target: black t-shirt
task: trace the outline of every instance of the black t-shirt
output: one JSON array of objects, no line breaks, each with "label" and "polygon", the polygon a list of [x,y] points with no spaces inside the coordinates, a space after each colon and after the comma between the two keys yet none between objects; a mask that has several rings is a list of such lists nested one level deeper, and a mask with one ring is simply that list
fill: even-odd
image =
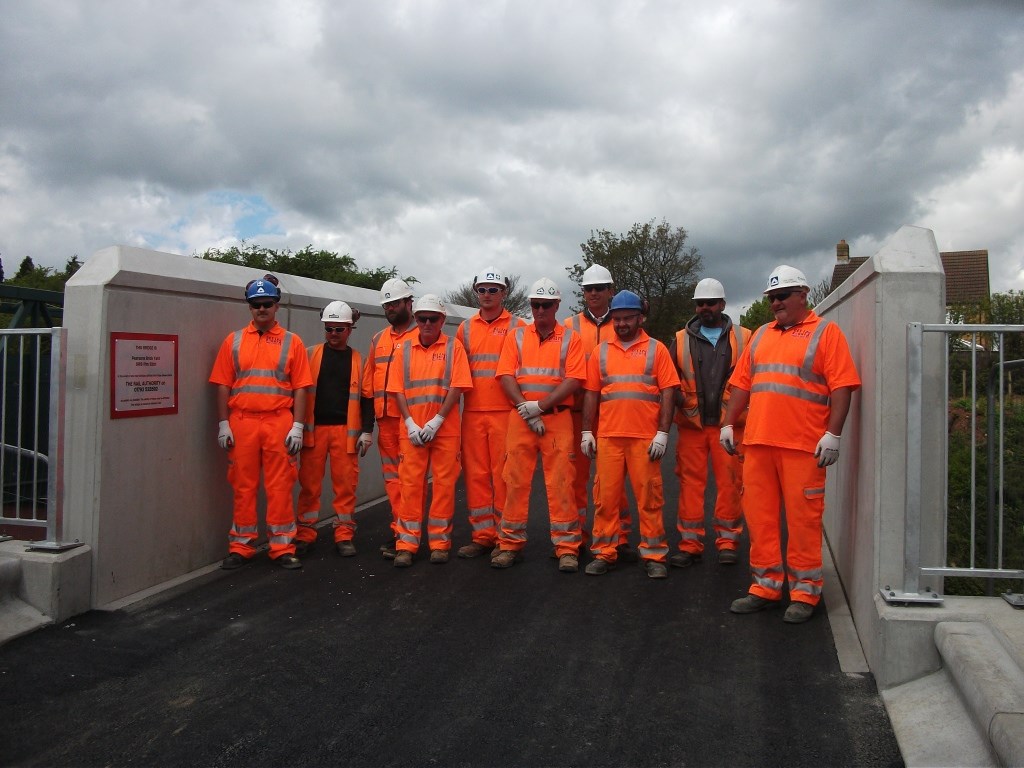
[{"label": "black t-shirt", "polygon": [[351,376],[352,351],[350,347],[343,350],[336,350],[324,345],[320,368],[316,384],[316,396],[314,408],[314,423],[320,425],[345,425],[348,421],[349,384]]}]

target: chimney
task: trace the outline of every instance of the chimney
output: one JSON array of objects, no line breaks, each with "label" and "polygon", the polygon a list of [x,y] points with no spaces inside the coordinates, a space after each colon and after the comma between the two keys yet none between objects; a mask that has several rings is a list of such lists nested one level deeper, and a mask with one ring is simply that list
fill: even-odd
[{"label": "chimney", "polygon": [[837,263],[842,264],[848,264],[850,260],[849,246],[845,240],[846,239],[841,239],[836,247]]}]

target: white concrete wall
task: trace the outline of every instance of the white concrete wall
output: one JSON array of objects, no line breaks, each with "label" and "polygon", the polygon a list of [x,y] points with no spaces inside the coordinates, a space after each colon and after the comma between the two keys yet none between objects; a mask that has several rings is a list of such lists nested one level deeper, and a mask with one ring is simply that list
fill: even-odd
[{"label": "white concrete wall", "polygon": [[[880,587],[903,588],[907,411],[906,328],[910,322],[944,323],[944,273],[932,231],[904,225],[883,247],[819,306],[820,315],[840,324],[846,334],[864,386],[855,397],[844,432],[840,462],[828,472],[825,520],[826,532],[867,659],[881,688],[939,667],[929,624],[921,623],[924,642],[902,643],[899,633],[911,631],[916,624],[904,622],[893,628],[878,596]],[[943,402],[941,340],[934,338],[924,406],[924,479],[922,556],[932,563],[940,560],[944,478],[942,459],[946,408]]]},{"label": "white concrete wall", "polygon": [[[264,271],[128,247],[113,247],[97,252],[66,285],[64,319],[68,332],[65,467],[65,538],[83,540],[92,550],[92,607],[101,607],[215,562],[226,555],[232,496],[226,477],[226,456],[218,446],[214,387],[206,382],[223,337],[250,321],[242,296],[243,285]],[[178,414],[110,419],[110,332],[175,334],[178,338]],[[319,311],[331,300],[342,299],[364,314],[350,341],[365,356],[372,334],[385,325],[377,291],[278,274],[284,298],[277,319],[308,346],[324,340]],[[358,499],[360,503],[384,495],[377,449],[362,459]],[[451,307],[448,333],[470,310]],[[329,511],[330,489],[325,482],[322,509]]]}]

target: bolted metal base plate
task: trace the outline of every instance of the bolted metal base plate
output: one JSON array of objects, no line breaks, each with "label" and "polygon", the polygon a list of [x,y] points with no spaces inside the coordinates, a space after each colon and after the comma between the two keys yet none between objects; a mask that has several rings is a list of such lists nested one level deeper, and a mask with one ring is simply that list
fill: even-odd
[{"label": "bolted metal base plate", "polygon": [[63,552],[83,545],[81,541],[68,542],[48,541],[33,542],[26,546],[26,551]]},{"label": "bolted metal base plate", "polygon": [[879,591],[884,600],[890,604],[940,605],[943,603],[943,596],[929,590],[925,590],[917,593],[905,592],[886,586]]},{"label": "bolted metal base plate", "polygon": [[1024,609],[1024,594],[1016,594],[1008,592],[1002,594],[1003,599],[1010,603],[1015,608],[1020,609]]}]

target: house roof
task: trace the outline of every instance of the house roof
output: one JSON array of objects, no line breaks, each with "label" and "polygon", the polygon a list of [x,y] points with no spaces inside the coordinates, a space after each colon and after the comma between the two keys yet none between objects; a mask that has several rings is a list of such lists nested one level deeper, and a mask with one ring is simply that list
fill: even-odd
[{"label": "house roof", "polygon": [[[973,303],[989,297],[990,289],[988,254],[987,249],[979,250],[948,252],[941,252],[940,256],[946,277],[946,305],[965,303]],[[830,291],[834,291],[867,260],[867,257],[851,257],[847,263],[835,263],[833,270]]]}]

